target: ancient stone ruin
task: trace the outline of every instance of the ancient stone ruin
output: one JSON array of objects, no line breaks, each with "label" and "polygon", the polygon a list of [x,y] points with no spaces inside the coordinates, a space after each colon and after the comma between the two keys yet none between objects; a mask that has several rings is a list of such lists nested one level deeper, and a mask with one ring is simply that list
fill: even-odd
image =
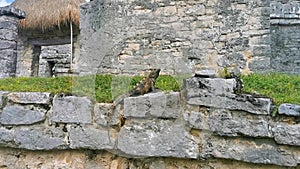
[{"label": "ancient stone ruin", "polygon": [[46,33],[39,29],[21,29],[19,19],[25,18],[25,13],[11,6],[0,9],[0,78],[20,76],[38,76],[42,77],[104,73],[109,74],[141,74],[152,68],[161,68],[163,74],[176,75],[189,74],[189,78],[184,79],[184,85],[180,92],[155,92],[136,97],[125,98],[121,104],[97,103],[86,97],[79,97],[63,93],[55,95],[43,92],[22,92],[0,91],[0,168],[67,168],[86,169],[103,168],[124,169],[147,168],[151,169],[180,168],[211,168],[215,169],[244,168],[272,169],[293,168],[300,169],[300,128],[299,124],[300,106],[288,103],[280,105],[277,117],[272,116],[274,105],[271,98],[250,95],[235,92],[239,84],[234,78],[224,79],[215,77],[217,72],[227,69],[233,69],[243,73],[273,71],[291,73],[299,73],[299,28],[300,2],[290,0],[170,0],[138,1],[94,0],[80,5],[80,26],[75,24],[73,41],[69,38],[73,24],[69,23]]}]

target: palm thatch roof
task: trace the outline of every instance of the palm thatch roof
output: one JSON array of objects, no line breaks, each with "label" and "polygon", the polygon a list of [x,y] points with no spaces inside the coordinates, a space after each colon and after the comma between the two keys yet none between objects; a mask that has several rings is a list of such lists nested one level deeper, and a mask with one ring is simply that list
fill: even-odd
[{"label": "palm thatch roof", "polygon": [[16,0],[12,5],[15,7],[20,9],[26,12],[26,18],[21,20],[20,21],[20,28],[27,29],[40,29],[44,30],[56,26],[60,27],[61,25],[69,23],[70,21],[79,27],[80,17],[80,7],[79,7],[81,3],[85,2],[85,0]]}]

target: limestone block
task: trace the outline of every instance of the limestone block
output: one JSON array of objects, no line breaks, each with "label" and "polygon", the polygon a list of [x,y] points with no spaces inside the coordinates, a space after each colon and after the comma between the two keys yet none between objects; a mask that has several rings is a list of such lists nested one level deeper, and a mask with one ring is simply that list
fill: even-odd
[{"label": "limestone block", "polygon": [[281,114],[291,116],[300,116],[300,105],[295,104],[291,104],[285,103],[286,104],[281,104],[278,109],[278,113]]},{"label": "limestone block", "polygon": [[144,117],[152,117],[171,118],[178,118],[180,115],[181,110],[179,94],[178,92],[171,92],[167,94],[166,94],[162,92],[157,92],[159,93],[150,93],[142,96],[125,98],[124,101],[124,117],[138,117],[136,118]]},{"label": "limestone block", "polygon": [[15,142],[18,148],[22,148],[30,150],[47,150],[60,149],[64,149],[68,147],[67,142],[67,136],[64,132],[57,128],[56,128],[55,128],[33,127],[35,128],[21,128],[16,130],[15,133]]},{"label": "limestone block", "polygon": [[251,163],[260,164],[272,164],[284,166],[297,166],[297,161],[295,155],[291,152],[285,149],[273,145],[272,142],[268,143],[267,141],[262,141],[258,143],[251,141],[244,140],[238,139],[210,139],[204,144],[203,148],[204,148],[202,152],[205,152],[212,155],[213,157],[218,158],[232,159]]},{"label": "limestone block", "polygon": [[273,129],[275,141],[280,144],[284,144],[291,145],[300,146],[300,125],[292,125],[281,123],[277,123],[274,127]]},{"label": "limestone block", "polygon": [[272,100],[268,98],[257,98],[251,95],[245,94],[241,95],[237,95],[233,93],[236,83],[234,79],[205,78],[200,78],[195,77],[184,80],[184,93],[187,103],[193,105],[197,105],[215,108],[246,111],[247,112],[255,114],[270,114],[272,107]]},{"label": "limestone block", "polygon": [[259,137],[270,137],[272,136],[270,131],[269,130],[269,125],[267,119],[247,119],[247,117],[239,117],[230,112],[222,110],[216,110],[212,112],[210,112],[210,116],[208,120],[208,123],[210,127],[210,130],[222,136],[241,136],[246,135],[244,136]]},{"label": "limestone block", "polygon": [[12,130],[7,130],[9,129],[3,128],[1,126],[0,131],[0,147],[3,147],[14,146],[13,141],[14,143],[13,139],[14,141],[14,134]]},{"label": "limestone block", "polygon": [[96,128],[87,127],[73,126],[69,126],[68,128],[70,143],[70,147],[73,149],[91,149],[96,150],[113,149],[113,145],[114,143],[110,141],[109,135],[107,130],[95,129]]},{"label": "limestone block", "polygon": [[239,116],[239,113],[232,113],[228,111],[220,109],[211,110],[207,116],[201,112],[191,112],[184,115],[185,120],[186,120],[191,128],[211,131],[221,136],[238,136],[261,137],[272,137],[271,131],[269,129],[269,124],[267,119],[263,118],[254,119],[254,117],[247,118],[243,116]]},{"label": "limestone block", "polygon": [[113,106],[112,104],[102,103],[96,103],[94,107],[95,123],[102,126],[107,126],[107,122],[109,114],[110,113],[112,112],[112,106]]},{"label": "limestone block", "polygon": [[33,106],[25,106],[13,105],[11,106],[7,106],[5,107],[0,115],[0,123],[4,125],[18,125],[33,124],[45,120],[46,116],[45,117],[47,110]]},{"label": "limestone block", "polygon": [[0,109],[4,107],[6,103],[6,102],[4,97],[10,92],[6,91],[0,91]]},{"label": "limestone block", "polygon": [[14,103],[27,104],[49,104],[51,99],[51,94],[46,92],[13,92],[9,94],[8,93],[7,99],[8,97],[8,101],[10,101]]},{"label": "limestone block", "polygon": [[79,97],[71,96],[61,97],[58,95],[56,95],[53,100],[53,113],[50,118],[52,121],[60,123],[91,123],[92,121],[92,104],[90,100],[85,97]]},{"label": "limestone block", "polygon": [[157,120],[151,120],[153,121],[134,122],[130,123],[130,125],[122,127],[120,133],[119,131],[117,149],[129,156],[136,157],[166,157],[187,158],[196,159],[199,153],[198,146],[196,142],[190,134],[185,129],[184,124],[173,122],[174,121],[164,120],[159,121]]}]

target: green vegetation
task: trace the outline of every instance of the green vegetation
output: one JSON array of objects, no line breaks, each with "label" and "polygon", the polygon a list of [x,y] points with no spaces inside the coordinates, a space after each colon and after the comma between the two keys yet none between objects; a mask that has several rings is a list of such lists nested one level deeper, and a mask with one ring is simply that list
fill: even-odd
[{"label": "green vegetation", "polygon": [[[73,77],[67,77],[45,78],[24,77],[20,78],[12,78],[0,79],[0,90],[9,91],[25,91],[32,92],[37,91],[44,92],[48,92],[56,94],[59,93],[71,93],[75,95],[82,96],[87,96],[93,100],[100,102],[110,102],[118,96],[128,91],[134,87],[143,77],[139,76],[133,76],[135,77],[127,76],[99,75],[91,75],[93,76]],[[156,87],[164,91],[171,91],[169,90],[179,91],[180,87],[174,78],[170,76],[163,75],[158,78],[156,83]]]},{"label": "green vegetation", "polygon": [[257,93],[261,95],[273,98],[276,105],[279,105],[283,103],[291,103],[300,104],[300,76],[298,75],[292,75],[276,73],[269,73],[265,74],[253,74],[246,76],[242,76],[242,78],[244,85],[244,91],[250,93]]},{"label": "green vegetation", "polygon": [[[0,90],[15,91],[33,91],[50,92],[55,94],[63,92],[66,93],[71,93],[80,96],[87,96],[98,102],[110,102],[121,94],[133,88],[142,78],[141,76],[136,76],[132,77],[128,76],[98,75],[93,76],[75,77],[40,78],[12,78],[0,79]],[[252,74],[248,76],[241,76],[244,83],[244,91],[248,93],[257,93],[263,96],[274,98],[276,105],[286,102],[300,104],[300,75],[293,75],[269,73],[267,74]],[[164,91],[172,91],[170,90],[178,91],[181,86],[181,78],[175,78],[171,76],[161,75],[157,80],[156,87]]]}]

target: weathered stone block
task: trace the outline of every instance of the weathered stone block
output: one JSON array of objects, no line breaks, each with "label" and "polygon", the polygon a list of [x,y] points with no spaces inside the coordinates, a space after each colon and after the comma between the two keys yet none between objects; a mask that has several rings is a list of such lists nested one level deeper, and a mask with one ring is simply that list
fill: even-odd
[{"label": "weathered stone block", "polygon": [[300,116],[300,105],[292,104],[284,103],[286,104],[281,104],[278,109],[278,113],[281,114],[291,116]]},{"label": "weathered stone block", "polygon": [[6,101],[5,96],[10,92],[6,91],[0,91],[0,109],[4,107],[6,103]]},{"label": "weathered stone block", "polygon": [[14,146],[14,134],[12,130],[9,130],[5,128],[0,128],[0,147],[3,147]]},{"label": "weathered stone block", "polygon": [[[251,163],[258,164],[271,164],[283,166],[297,166],[297,162],[296,157],[293,153],[283,148],[279,148],[272,143],[262,139],[260,142],[249,141],[240,139],[223,139],[209,138],[203,146],[203,152],[207,155],[211,154],[213,157],[218,158],[232,159]],[[200,154],[201,157],[204,154]]]},{"label": "weathered stone block", "polygon": [[46,118],[45,113],[46,115],[47,110],[40,108],[32,106],[22,106],[15,105],[11,106],[7,106],[5,107],[0,115],[0,123],[4,125],[23,125],[32,124],[43,121]]},{"label": "weathered stone block", "polygon": [[64,149],[68,147],[67,140],[67,136],[64,132],[57,128],[52,128],[36,127],[34,128],[25,128],[17,129],[15,132],[15,142],[18,148],[22,148],[30,150],[47,150],[60,149]]},{"label": "weathered stone block", "polygon": [[157,93],[153,93],[147,94],[142,96],[125,98],[124,101],[124,117],[150,117],[173,118],[178,118],[180,115],[181,110],[179,94],[178,92],[173,92],[166,94],[165,94],[161,92]]},{"label": "weathered stone block", "polygon": [[210,116],[208,120],[208,125],[210,126],[210,130],[222,136],[240,136],[261,137],[271,137],[272,135],[270,131],[269,130],[269,125],[267,119],[259,118],[261,119],[253,119],[245,117],[240,117],[236,114],[227,111],[221,110],[217,110],[210,112]]},{"label": "weathered stone block", "polygon": [[188,125],[189,125],[189,127],[197,129],[206,130],[210,130],[210,128],[208,124],[208,118],[209,118],[207,114],[206,116],[203,112],[199,112],[191,111],[193,112],[185,113],[183,115],[184,119],[186,120]]},{"label": "weathered stone block", "polygon": [[168,157],[185,158],[189,158],[196,159],[199,152],[198,145],[191,135],[185,129],[184,124],[182,124],[166,120],[159,121],[155,120],[151,121],[137,122],[132,122],[130,125],[122,127],[120,133],[119,131],[117,149],[129,156],[136,157]]},{"label": "weathered stone block", "polygon": [[8,94],[8,100],[14,103],[29,104],[49,104],[51,99],[51,95],[50,93],[42,92],[15,92]]},{"label": "weathered stone block", "polygon": [[268,120],[262,117],[249,117],[242,116],[237,112],[235,113],[220,109],[212,110],[206,115],[201,112],[195,112],[185,113],[184,116],[185,119],[188,123],[191,128],[199,129],[204,130],[208,130],[216,133],[221,136],[238,136],[261,137],[271,137],[272,135],[269,128]]},{"label": "weathered stone block", "polygon": [[94,111],[95,119],[94,119],[97,124],[103,126],[107,126],[108,120],[107,122],[109,114],[112,112],[112,106],[113,106],[112,104],[102,103],[96,103],[94,107]]},{"label": "weathered stone block", "polygon": [[102,150],[113,149],[114,142],[113,144],[110,139],[108,131],[99,129],[85,127],[75,126],[71,126],[67,129],[70,135],[70,147],[74,149],[85,149]]},{"label": "weathered stone block", "polygon": [[215,108],[235,110],[239,110],[244,111],[255,114],[270,114],[272,107],[272,100],[268,98],[257,98],[251,95],[241,94],[243,95],[237,95],[233,93],[236,83],[234,79],[221,79],[217,78],[213,79],[207,78],[201,78],[193,77],[195,78],[185,79],[184,82],[184,93],[187,103],[193,105],[197,105]]},{"label": "weathered stone block", "polygon": [[278,123],[273,127],[274,137],[276,142],[280,144],[284,144],[291,145],[300,146],[300,125],[291,125],[282,123]]},{"label": "weathered stone block", "polygon": [[52,121],[60,123],[91,123],[92,121],[92,104],[90,100],[85,97],[79,97],[71,96],[61,97],[57,95],[56,95],[53,100],[53,113],[50,118]]}]

